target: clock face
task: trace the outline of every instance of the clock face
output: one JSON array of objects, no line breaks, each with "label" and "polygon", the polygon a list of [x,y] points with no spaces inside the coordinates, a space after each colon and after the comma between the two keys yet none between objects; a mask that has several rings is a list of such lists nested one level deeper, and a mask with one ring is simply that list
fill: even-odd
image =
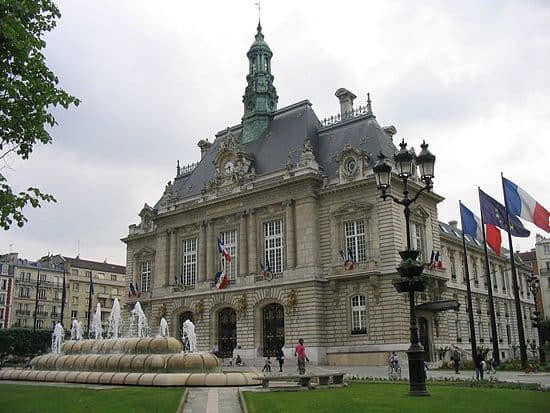
[{"label": "clock face", "polygon": [[357,168],[357,165],[355,159],[351,158],[347,160],[345,166],[346,172],[351,175],[355,173]]},{"label": "clock face", "polygon": [[234,170],[234,165],[232,161],[227,161],[224,165],[224,172],[227,174],[229,174],[233,172]]}]

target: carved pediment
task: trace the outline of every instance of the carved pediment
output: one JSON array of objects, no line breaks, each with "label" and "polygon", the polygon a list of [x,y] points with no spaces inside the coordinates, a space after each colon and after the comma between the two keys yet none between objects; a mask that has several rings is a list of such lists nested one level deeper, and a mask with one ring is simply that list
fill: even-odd
[{"label": "carved pediment", "polygon": [[349,215],[363,212],[367,212],[373,208],[373,204],[365,202],[353,200],[345,204],[333,212],[333,216],[339,217],[337,216]]},{"label": "carved pediment", "polygon": [[207,184],[207,190],[213,190],[228,185],[240,185],[255,179],[254,155],[243,150],[242,146],[232,132],[228,129],[225,137],[219,148],[213,161],[216,169],[216,173],[212,180]]},{"label": "carved pediment", "polygon": [[138,259],[144,257],[152,256],[154,255],[156,251],[152,248],[147,246],[144,246],[136,251],[134,254],[134,258]]},{"label": "carved pediment", "polygon": [[429,214],[426,209],[421,206],[418,205],[411,208],[411,218],[419,220],[424,221],[429,218]]},{"label": "carved pediment", "polygon": [[153,229],[153,218],[155,214],[155,212],[153,208],[146,203],[145,203],[143,208],[142,209],[138,214],[141,219],[141,221],[139,225],[139,228],[143,231],[148,231]]}]

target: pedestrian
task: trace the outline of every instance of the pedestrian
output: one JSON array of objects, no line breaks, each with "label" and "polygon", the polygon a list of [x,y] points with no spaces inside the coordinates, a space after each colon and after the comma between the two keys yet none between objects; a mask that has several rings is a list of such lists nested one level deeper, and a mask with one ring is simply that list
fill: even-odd
[{"label": "pedestrian", "polygon": [[263,371],[267,372],[271,372],[271,361],[269,356],[266,360],[264,366],[262,370],[263,373]]},{"label": "pedestrian", "polygon": [[481,350],[482,349],[478,349],[474,358],[475,369],[476,373],[476,380],[483,380],[484,368],[485,363],[483,354]]},{"label": "pedestrian", "polygon": [[306,357],[305,350],[304,341],[301,337],[298,341],[298,343],[295,348],[295,356],[297,357],[298,367],[298,371],[300,375],[305,374],[305,362],[310,360]]},{"label": "pedestrian", "polygon": [[453,361],[453,365],[455,370],[455,374],[459,374],[460,361],[461,357],[459,349],[456,347],[455,346],[454,350],[451,360]]},{"label": "pedestrian", "polygon": [[277,357],[276,355],[279,365],[279,372],[283,372],[284,357],[284,353],[282,347],[280,347],[277,353]]}]

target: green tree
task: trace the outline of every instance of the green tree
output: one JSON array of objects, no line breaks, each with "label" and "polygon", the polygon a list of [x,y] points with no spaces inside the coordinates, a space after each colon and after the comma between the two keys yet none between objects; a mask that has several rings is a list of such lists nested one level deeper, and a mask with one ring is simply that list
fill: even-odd
[{"label": "green tree", "polygon": [[54,107],[60,105],[66,109],[73,104],[78,107],[79,100],[58,87],[59,79],[46,65],[42,50],[47,45],[42,37],[56,26],[56,21],[61,15],[56,5],[50,0],[0,0],[0,226],[7,231],[14,222],[21,227],[27,220],[23,214],[23,208],[28,204],[35,208],[40,206],[40,201],[55,202],[55,198],[33,187],[18,193],[14,192],[2,170],[7,167],[8,156],[16,156],[25,160],[29,158],[35,144],[47,144],[53,141],[47,129],[57,124],[52,112]]}]

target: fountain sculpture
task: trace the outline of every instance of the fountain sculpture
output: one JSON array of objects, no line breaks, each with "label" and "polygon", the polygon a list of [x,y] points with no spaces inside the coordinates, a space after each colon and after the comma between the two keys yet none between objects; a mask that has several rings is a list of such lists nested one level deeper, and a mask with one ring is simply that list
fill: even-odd
[{"label": "fountain sculpture", "polygon": [[194,324],[188,319],[183,323],[182,329],[183,331],[183,335],[182,339],[185,344],[184,347],[184,351],[191,353],[194,353],[196,350],[197,343]]},{"label": "fountain sculpture", "polygon": [[[32,370],[0,370],[0,380],[17,380],[117,385],[166,386],[232,386],[257,385],[262,375],[257,372],[240,371],[221,372],[219,359],[213,354],[198,351],[194,325],[189,321],[184,327],[190,352],[183,352],[182,344],[178,339],[168,336],[168,322],[161,320],[161,335],[153,338],[145,335],[148,330],[147,319],[138,301],[131,313],[130,333],[134,333],[128,338],[114,338],[116,327],[111,321],[115,315],[111,313],[109,331],[112,338],[102,339],[97,324],[95,332],[97,339],[62,341],[63,333],[61,325],[56,325],[52,342],[52,353],[35,357],[31,362]],[[102,314],[99,305],[96,314]]]},{"label": "fountain sculpture", "polygon": [[159,334],[160,337],[168,337],[169,335],[168,323],[164,317],[162,317],[160,321]]}]

